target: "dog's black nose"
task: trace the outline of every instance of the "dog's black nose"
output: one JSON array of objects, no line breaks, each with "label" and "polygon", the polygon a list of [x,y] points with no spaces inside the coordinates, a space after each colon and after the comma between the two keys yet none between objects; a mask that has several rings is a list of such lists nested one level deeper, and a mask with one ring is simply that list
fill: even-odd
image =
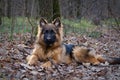
[{"label": "dog's black nose", "polygon": [[50,41],[51,39],[50,35],[49,37],[48,35],[47,40]]}]

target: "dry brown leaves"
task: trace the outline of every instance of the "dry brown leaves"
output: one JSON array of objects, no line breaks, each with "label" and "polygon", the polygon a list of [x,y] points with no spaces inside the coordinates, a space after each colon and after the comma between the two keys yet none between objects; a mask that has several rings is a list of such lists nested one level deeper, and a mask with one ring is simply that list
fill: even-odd
[{"label": "dry brown leaves", "polygon": [[[47,70],[40,67],[40,65],[43,63],[41,62],[40,61],[38,66],[28,66],[26,63],[26,56],[30,54],[33,48],[33,46],[29,44],[25,45],[27,40],[27,35],[23,35],[18,34],[20,35],[15,35],[15,39],[12,41],[11,42],[7,40],[6,35],[3,37],[1,37],[0,50],[0,80],[119,80],[120,78],[120,65],[116,65],[98,66],[84,66],[79,64],[73,63],[69,65],[63,64],[61,64],[57,65],[57,70],[54,66],[52,69],[47,69]],[[74,34],[70,35],[66,35],[68,36],[64,37],[64,42],[69,43],[79,44],[83,44],[90,48],[94,48],[95,49],[97,54],[103,54],[101,55],[111,56],[120,57],[120,38],[118,34],[111,35],[107,34],[108,35],[103,35],[101,38],[97,39],[89,38],[91,37],[81,36],[77,35],[73,36]],[[60,72],[57,71],[59,70]]]}]

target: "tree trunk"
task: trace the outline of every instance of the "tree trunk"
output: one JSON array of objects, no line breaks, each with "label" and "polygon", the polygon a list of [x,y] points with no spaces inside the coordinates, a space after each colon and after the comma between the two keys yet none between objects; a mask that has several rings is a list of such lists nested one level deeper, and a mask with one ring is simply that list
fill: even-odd
[{"label": "tree trunk", "polygon": [[11,0],[7,0],[7,6],[8,4],[7,9],[7,17],[10,18],[11,18],[11,8],[12,4],[11,6]]},{"label": "tree trunk", "polygon": [[10,17],[12,21],[11,24],[11,29],[10,38],[12,41],[13,37],[14,30],[16,18],[15,17],[15,12],[14,14],[15,10],[15,4],[14,6],[15,2],[13,1],[11,1],[11,5],[13,5],[11,8],[11,13]]},{"label": "tree trunk", "polygon": [[2,1],[0,0],[0,26],[2,23],[2,18],[1,20],[2,16],[2,8],[1,4],[2,6]]},{"label": "tree trunk", "polygon": [[44,17],[45,18],[49,21],[53,20],[52,19],[51,17],[53,16],[53,4],[52,6],[53,0],[38,0],[39,4],[39,13],[40,17]]},{"label": "tree trunk", "polygon": [[0,27],[2,23],[1,15],[0,18]]},{"label": "tree trunk", "polygon": [[57,18],[55,17],[60,17],[60,11],[59,0],[53,0],[53,19]]},{"label": "tree trunk", "polygon": [[81,7],[82,1],[81,0],[77,0],[76,9],[76,17],[80,19],[81,19],[82,15],[81,17],[81,10],[82,12]]}]

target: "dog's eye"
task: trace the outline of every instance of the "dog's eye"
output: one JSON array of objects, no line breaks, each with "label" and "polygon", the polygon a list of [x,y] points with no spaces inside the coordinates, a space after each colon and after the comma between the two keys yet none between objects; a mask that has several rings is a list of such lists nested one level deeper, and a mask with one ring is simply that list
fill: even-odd
[{"label": "dog's eye", "polygon": [[50,31],[46,30],[45,29],[44,33],[48,33]]},{"label": "dog's eye", "polygon": [[54,31],[52,30],[50,30],[50,33],[54,33]]},{"label": "dog's eye", "polygon": [[45,34],[49,33],[54,34],[55,33],[54,30],[45,30],[44,32]]}]

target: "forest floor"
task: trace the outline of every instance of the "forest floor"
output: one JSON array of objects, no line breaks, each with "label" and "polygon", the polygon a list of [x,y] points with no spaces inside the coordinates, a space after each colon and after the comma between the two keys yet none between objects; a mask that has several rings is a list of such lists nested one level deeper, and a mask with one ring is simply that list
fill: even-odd
[{"label": "forest floor", "polygon": [[[4,35],[0,36],[0,80],[120,80],[120,65],[113,65],[101,64],[97,66],[89,65],[90,66],[85,65],[81,65],[76,63],[71,63],[73,64],[67,65],[63,64],[57,65],[57,68],[54,67],[51,69],[46,70],[40,67],[40,64],[43,64],[40,61],[38,66],[28,66],[26,63],[26,56],[30,54],[33,49],[33,45],[30,44],[28,40],[30,39],[30,34],[28,33],[24,34],[14,34],[14,40],[9,42],[7,34],[2,34]],[[78,36],[76,35],[73,37],[74,34],[70,34],[68,35],[64,38],[65,42],[70,42],[76,44],[80,43],[87,45],[87,46],[95,49],[96,50],[96,54],[99,54],[112,57],[120,57],[120,34],[113,30],[111,30],[101,36],[101,37],[96,39],[88,37],[82,36]],[[77,42],[79,43],[76,43]]]}]

